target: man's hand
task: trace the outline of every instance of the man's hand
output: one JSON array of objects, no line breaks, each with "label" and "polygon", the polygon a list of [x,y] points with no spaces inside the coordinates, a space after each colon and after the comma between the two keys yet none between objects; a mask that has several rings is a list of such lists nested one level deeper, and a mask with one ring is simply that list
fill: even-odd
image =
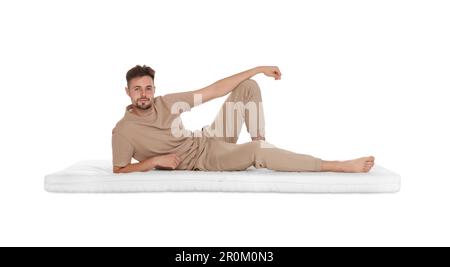
[{"label": "man's hand", "polygon": [[181,161],[180,157],[175,154],[168,154],[166,155],[157,156],[152,158],[151,157],[152,162],[156,169],[168,170],[172,170],[177,168]]},{"label": "man's hand", "polygon": [[172,170],[176,168],[180,163],[180,158],[175,154],[169,154],[167,155],[157,156],[146,159],[137,163],[130,163],[124,167],[116,166],[113,167],[113,173],[127,173],[141,171],[139,172],[144,172],[149,171],[155,168],[165,170]]},{"label": "man's hand", "polygon": [[269,77],[274,77],[276,81],[281,79],[281,72],[277,66],[262,66],[260,67],[259,68],[261,73],[262,73]]}]

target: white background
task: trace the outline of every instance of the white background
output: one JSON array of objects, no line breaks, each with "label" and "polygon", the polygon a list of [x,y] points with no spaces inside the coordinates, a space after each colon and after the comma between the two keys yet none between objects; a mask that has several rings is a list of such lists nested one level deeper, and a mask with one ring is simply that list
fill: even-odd
[{"label": "white background", "polygon": [[[450,245],[448,204],[450,200],[448,102],[447,92],[450,88],[450,7],[447,1],[247,1],[52,1],[0,1],[0,101],[1,115],[0,245],[94,245],[199,246],[247,246]],[[156,95],[198,89],[230,75],[261,65],[278,65],[283,73],[282,80],[276,81],[261,74],[254,76],[261,86],[266,113],[267,141],[279,147],[334,161],[374,154],[377,163],[402,175],[402,190],[399,194],[349,195],[186,193],[79,195],[53,194],[44,191],[44,176],[83,159],[111,159],[111,131],[130,101],[124,91],[126,71],[137,64],[148,64],[156,70]],[[204,104],[182,115],[185,127],[194,130],[211,123],[225,97]],[[251,141],[244,130],[239,143]]]}]

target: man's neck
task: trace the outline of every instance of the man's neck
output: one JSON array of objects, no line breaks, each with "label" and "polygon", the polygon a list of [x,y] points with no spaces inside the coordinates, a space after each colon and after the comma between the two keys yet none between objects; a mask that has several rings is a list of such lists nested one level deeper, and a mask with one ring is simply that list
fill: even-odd
[{"label": "man's neck", "polygon": [[140,109],[135,106],[132,106],[131,111],[134,114],[140,116],[146,116],[150,115],[154,112],[153,108],[153,104],[151,107],[145,110]]}]

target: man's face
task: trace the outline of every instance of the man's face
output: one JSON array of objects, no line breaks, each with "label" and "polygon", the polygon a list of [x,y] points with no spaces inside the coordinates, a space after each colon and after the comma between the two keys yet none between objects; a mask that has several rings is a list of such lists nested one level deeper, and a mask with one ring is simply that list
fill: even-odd
[{"label": "man's face", "polygon": [[142,76],[144,77],[139,77],[131,79],[126,89],[127,93],[130,97],[133,105],[138,108],[142,110],[146,110],[152,107],[155,90],[153,79],[149,76]]}]

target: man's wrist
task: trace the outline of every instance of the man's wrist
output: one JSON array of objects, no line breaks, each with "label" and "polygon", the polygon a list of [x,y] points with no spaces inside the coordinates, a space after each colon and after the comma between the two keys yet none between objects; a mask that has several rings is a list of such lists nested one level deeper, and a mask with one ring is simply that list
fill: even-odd
[{"label": "man's wrist", "polygon": [[254,68],[256,74],[263,73],[263,67],[262,66],[258,66]]},{"label": "man's wrist", "polygon": [[144,163],[145,169],[150,170],[154,168],[156,166],[154,157],[150,158],[149,158],[144,161]]}]

